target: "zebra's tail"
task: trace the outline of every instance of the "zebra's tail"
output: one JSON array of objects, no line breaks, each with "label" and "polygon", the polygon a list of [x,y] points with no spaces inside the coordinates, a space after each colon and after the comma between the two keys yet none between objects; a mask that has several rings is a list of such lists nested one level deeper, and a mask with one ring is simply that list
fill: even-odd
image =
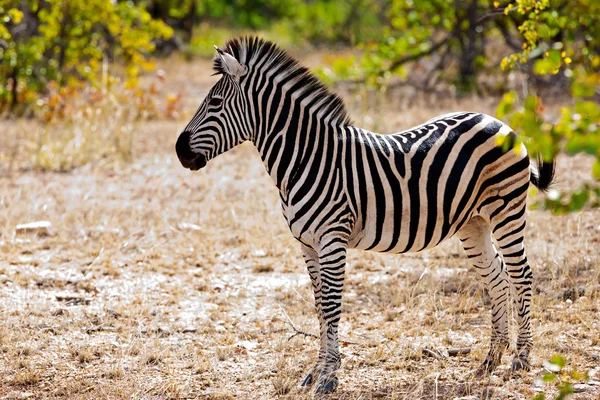
[{"label": "zebra's tail", "polygon": [[531,166],[530,182],[543,192],[547,191],[550,186],[554,183],[555,173],[555,161],[546,162],[539,158],[537,167]]}]

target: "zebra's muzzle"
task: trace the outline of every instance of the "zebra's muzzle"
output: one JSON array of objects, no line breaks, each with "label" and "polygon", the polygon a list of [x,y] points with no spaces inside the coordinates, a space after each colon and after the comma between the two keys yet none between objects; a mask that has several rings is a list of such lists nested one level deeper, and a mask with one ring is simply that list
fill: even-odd
[{"label": "zebra's muzzle", "polygon": [[195,153],[191,150],[190,143],[190,132],[185,131],[181,134],[178,139],[176,145],[176,149],[177,155],[183,167],[192,170],[198,170],[204,167],[207,162],[206,157],[202,154]]}]

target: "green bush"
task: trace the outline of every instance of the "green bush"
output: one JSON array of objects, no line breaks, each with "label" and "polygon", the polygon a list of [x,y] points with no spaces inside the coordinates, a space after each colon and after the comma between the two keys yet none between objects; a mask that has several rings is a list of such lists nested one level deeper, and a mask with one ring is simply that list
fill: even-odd
[{"label": "green bush", "polygon": [[[511,54],[503,59],[501,65],[503,69],[511,69],[523,64],[533,64],[533,74],[540,76],[549,76],[561,73],[567,78],[567,89],[565,95],[572,95],[572,100],[563,106],[557,119],[550,120],[545,116],[542,97],[533,93],[522,99],[514,92],[506,93],[498,108],[498,117],[509,119],[511,126],[526,138],[526,144],[530,152],[547,160],[553,159],[560,151],[569,154],[585,153],[596,158],[590,173],[595,180],[600,181],[600,107],[597,100],[600,95],[600,18],[600,3],[594,0],[568,1],[550,1],[518,0],[513,4],[507,6],[504,13],[517,12],[522,22],[518,28],[523,37],[522,51]],[[581,210],[587,204],[600,208],[600,186],[586,184],[570,193],[560,193],[554,190],[546,197],[543,206],[559,213]]]},{"label": "green bush", "polygon": [[89,82],[99,85],[106,82],[108,73],[106,64],[116,61],[124,65],[130,86],[134,86],[140,70],[151,67],[146,58],[154,49],[153,39],[166,38],[172,34],[172,29],[161,21],[153,19],[145,9],[130,2],[114,2],[102,0],[46,0],[34,1],[9,0],[0,3],[0,111],[10,108],[15,113],[17,105],[34,103],[44,93],[51,82],[57,82],[59,86],[74,86],[81,82]]}]

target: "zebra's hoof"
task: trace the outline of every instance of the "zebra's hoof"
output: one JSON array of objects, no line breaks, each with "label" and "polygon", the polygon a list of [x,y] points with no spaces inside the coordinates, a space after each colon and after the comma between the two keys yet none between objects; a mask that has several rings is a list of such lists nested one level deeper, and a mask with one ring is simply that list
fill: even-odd
[{"label": "zebra's hoof", "polygon": [[307,375],[304,379],[300,385],[300,386],[304,388],[312,386],[314,382],[313,376],[313,372],[311,372],[307,374]]},{"label": "zebra's hoof", "polygon": [[512,369],[511,367],[512,372],[525,371],[530,371],[531,369],[531,365],[527,358],[523,357],[515,356],[512,361]]},{"label": "zebra's hoof", "polygon": [[478,367],[475,373],[475,377],[479,378],[487,376],[493,372],[497,366],[496,363],[491,362],[487,359],[485,359],[482,364]]},{"label": "zebra's hoof", "polygon": [[337,388],[339,384],[338,378],[334,376],[332,376],[327,378],[320,382],[319,383],[316,389],[315,393],[320,394],[325,394],[334,392]]}]

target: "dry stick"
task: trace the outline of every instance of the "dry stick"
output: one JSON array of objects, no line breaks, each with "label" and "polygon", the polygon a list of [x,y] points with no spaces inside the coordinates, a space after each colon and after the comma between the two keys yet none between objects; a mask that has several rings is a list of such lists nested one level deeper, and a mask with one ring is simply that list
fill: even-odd
[{"label": "dry stick", "polygon": [[421,350],[423,355],[432,357],[439,360],[444,360],[446,357],[440,353],[436,350],[428,349],[429,348],[425,348]]},{"label": "dry stick", "polygon": [[295,333],[287,339],[289,341],[296,336],[301,334],[307,337],[319,338],[319,337],[315,335],[301,330],[297,328],[283,307],[279,306],[280,310],[282,311],[286,318],[288,322],[294,331]]},{"label": "dry stick", "polygon": [[[434,349],[424,348],[421,353],[425,356],[429,356],[434,358],[443,360],[448,358],[442,354],[439,350]],[[469,354],[471,352],[471,348],[452,348],[447,350],[448,356],[452,357]]]},{"label": "dry stick", "polygon": [[[318,339],[320,339],[320,337],[314,334],[298,329],[289,316],[283,307],[280,306],[281,311],[283,312],[288,322],[294,331],[294,334],[288,338],[288,341],[299,335],[303,335],[306,337],[310,337]],[[360,345],[360,343],[352,342],[351,341],[339,340],[340,343],[348,345]]]},{"label": "dry stick", "polygon": [[286,317],[288,322],[294,331],[294,334],[288,338],[288,341],[300,334],[303,335],[307,337],[319,338],[318,336],[311,333],[306,332],[297,328],[287,313],[282,307],[281,309]]},{"label": "dry stick", "polygon": [[451,348],[453,349],[448,349],[448,355],[450,356],[454,356],[470,354],[471,350],[471,348]]}]

